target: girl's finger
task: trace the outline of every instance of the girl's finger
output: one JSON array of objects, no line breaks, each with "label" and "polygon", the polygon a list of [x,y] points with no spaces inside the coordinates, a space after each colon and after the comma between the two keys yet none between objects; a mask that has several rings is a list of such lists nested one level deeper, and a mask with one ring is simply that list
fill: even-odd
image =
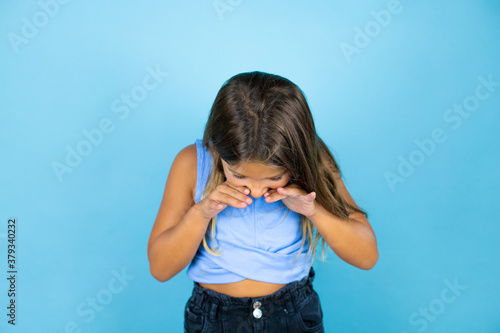
[{"label": "girl's finger", "polygon": [[287,188],[282,187],[278,187],[277,192],[285,196],[291,196],[296,195],[294,194],[296,193],[291,190]]},{"label": "girl's finger", "polygon": [[276,193],[276,190],[273,189],[268,191],[264,194],[264,198],[265,197],[272,195],[274,193]]},{"label": "girl's finger", "polygon": [[224,208],[228,205],[226,205],[220,202],[217,202],[216,205],[216,209],[219,210]]},{"label": "girl's finger", "polygon": [[222,203],[225,203],[237,208],[243,208],[252,203],[252,199],[245,194],[245,190],[249,191],[246,187],[235,187],[228,184],[222,184],[223,186],[219,186],[216,195],[215,193],[214,199]]},{"label": "girl's finger", "polygon": [[286,197],[285,195],[282,195],[275,191],[272,193],[270,193],[267,197],[266,195],[265,201],[269,203],[277,201],[282,199]]}]

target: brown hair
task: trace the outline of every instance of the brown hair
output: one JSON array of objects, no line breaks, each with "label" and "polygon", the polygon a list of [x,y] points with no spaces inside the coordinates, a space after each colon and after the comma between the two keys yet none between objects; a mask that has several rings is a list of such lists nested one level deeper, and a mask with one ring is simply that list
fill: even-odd
[{"label": "brown hair", "polygon": [[[367,218],[367,213],[349,204],[340,190],[337,178],[341,178],[341,172],[331,152],[321,138],[317,135],[312,115],[304,95],[300,88],[288,79],[277,75],[255,71],[235,75],[225,82],[219,91],[212,106],[205,129],[202,144],[209,151],[213,158],[212,170],[202,194],[202,199],[224,181],[224,174],[221,159],[230,164],[237,164],[241,162],[252,162],[280,168],[286,168],[291,174],[291,180],[308,192],[316,192],[316,201],[330,213],[343,219],[347,219],[349,215],[355,211],[364,214]],[[307,236],[309,245],[308,254],[315,251],[318,240],[322,241],[322,261],[325,257],[325,242],[307,217],[301,215],[301,222],[303,233],[302,247]],[[202,244],[210,254],[217,255],[215,249],[209,249],[205,236]],[[216,215],[210,222],[212,239],[214,239]]]}]

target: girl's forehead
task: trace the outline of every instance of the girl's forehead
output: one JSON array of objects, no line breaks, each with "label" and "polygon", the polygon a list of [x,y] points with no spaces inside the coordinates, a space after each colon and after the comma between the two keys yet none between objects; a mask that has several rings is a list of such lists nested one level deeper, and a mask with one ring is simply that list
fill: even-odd
[{"label": "girl's forehead", "polygon": [[232,171],[244,173],[245,171],[252,172],[269,172],[273,173],[280,172],[284,172],[287,170],[284,168],[266,164],[248,161],[242,161],[238,163],[234,164],[229,164],[223,160],[222,161],[230,171]]}]

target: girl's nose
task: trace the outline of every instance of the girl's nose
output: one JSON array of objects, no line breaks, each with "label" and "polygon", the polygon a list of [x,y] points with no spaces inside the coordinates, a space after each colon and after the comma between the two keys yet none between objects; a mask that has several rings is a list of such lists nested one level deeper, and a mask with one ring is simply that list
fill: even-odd
[{"label": "girl's nose", "polygon": [[264,188],[264,189],[259,191],[255,189],[250,189],[250,195],[255,198],[259,198],[263,196],[268,190],[269,189]]}]

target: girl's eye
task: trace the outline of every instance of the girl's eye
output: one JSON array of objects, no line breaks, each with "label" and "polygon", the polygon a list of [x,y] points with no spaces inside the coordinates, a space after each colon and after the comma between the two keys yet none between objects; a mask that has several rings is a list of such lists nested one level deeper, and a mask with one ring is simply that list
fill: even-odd
[{"label": "girl's eye", "polygon": [[245,177],[233,174],[234,177],[239,179],[243,179]]}]

